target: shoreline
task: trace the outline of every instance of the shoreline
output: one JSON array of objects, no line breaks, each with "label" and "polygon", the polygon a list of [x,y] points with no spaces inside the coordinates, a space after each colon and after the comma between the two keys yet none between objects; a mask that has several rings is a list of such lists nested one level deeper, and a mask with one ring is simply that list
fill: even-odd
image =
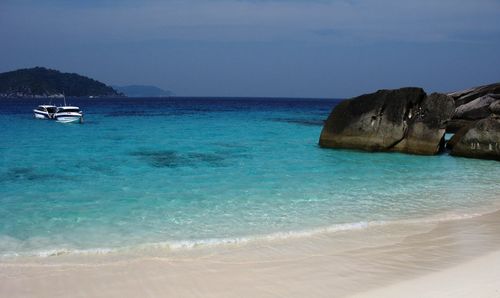
[{"label": "shoreline", "polygon": [[[276,240],[271,242],[260,241],[243,245],[229,245],[215,249],[205,248],[160,254],[156,252],[136,254],[84,256],[67,255],[45,258],[27,258],[11,261],[0,260],[0,287],[5,296],[63,297],[77,292],[83,295],[109,297],[137,296],[148,292],[151,296],[202,297],[274,297],[278,296],[295,297],[322,297],[359,295],[376,296],[383,291],[408,294],[415,282],[426,283],[433,279],[431,274],[443,274],[451,279],[453,274],[462,268],[479,268],[474,262],[482,264],[498,264],[500,255],[500,211],[476,217],[432,223],[403,223],[318,235],[297,239]],[[456,293],[463,287],[479,282],[477,272],[471,271],[462,274],[468,274],[470,283],[454,284],[450,292]],[[447,287],[445,282],[432,288],[436,292],[436,287]],[[447,288],[442,288],[440,294],[447,293]]]},{"label": "shoreline", "polygon": [[182,253],[194,253],[200,251],[224,249],[242,246],[249,246],[261,244],[272,245],[273,241],[277,243],[317,237],[335,237],[339,233],[347,233],[366,230],[389,229],[393,226],[413,226],[438,224],[444,222],[465,220],[486,215],[500,211],[500,202],[491,202],[491,204],[467,213],[457,212],[445,212],[422,217],[403,219],[367,221],[334,224],[326,226],[314,227],[302,230],[296,230],[272,232],[268,234],[246,235],[237,237],[166,241],[127,245],[120,247],[100,247],[82,248],[56,247],[49,249],[17,253],[9,252],[0,256],[0,262],[20,262],[48,258],[55,258],[66,257],[70,258],[82,256],[87,257],[120,256],[142,256],[144,253],[158,255]]}]

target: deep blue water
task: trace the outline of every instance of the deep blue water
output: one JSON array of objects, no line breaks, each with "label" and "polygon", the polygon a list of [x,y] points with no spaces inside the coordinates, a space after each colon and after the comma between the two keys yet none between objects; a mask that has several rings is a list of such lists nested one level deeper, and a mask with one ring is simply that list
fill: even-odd
[{"label": "deep blue water", "polygon": [[35,106],[46,102],[39,100],[2,100],[0,110],[0,255],[24,255],[144,246],[160,244],[170,248],[198,244],[223,242],[308,231],[334,230],[338,227],[358,227],[370,222],[388,222],[406,219],[418,220],[464,215],[491,210],[500,200],[500,167],[498,162],[451,157],[446,154],[428,157],[390,153],[368,153],[345,150],[320,149],[317,145],[322,123],[337,102],[333,100],[285,99],[150,98],[146,99],[73,99],[68,102],[81,108],[85,114],[85,124],[63,124],[51,121],[33,119],[31,111]]}]

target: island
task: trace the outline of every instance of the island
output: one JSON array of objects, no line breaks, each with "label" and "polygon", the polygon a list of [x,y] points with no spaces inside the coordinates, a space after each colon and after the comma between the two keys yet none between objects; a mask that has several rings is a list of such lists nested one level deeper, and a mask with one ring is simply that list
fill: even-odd
[{"label": "island", "polygon": [[127,86],[113,86],[114,89],[119,91],[128,97],[167,97],[174,96],[174,92],[160,88],[155,86],[145,85],[129,85]]},{"label": "island", "polygon": [[110,86],[98,81],[75,73],[64,73],[57,70],[50,69],[43,67],[36,67],[32,68],[22,69],[0,73],[0,97],[9,98],[27,98],[50,97],[60,97],[64,96],[77,97],[121,97],[125,96]]}]

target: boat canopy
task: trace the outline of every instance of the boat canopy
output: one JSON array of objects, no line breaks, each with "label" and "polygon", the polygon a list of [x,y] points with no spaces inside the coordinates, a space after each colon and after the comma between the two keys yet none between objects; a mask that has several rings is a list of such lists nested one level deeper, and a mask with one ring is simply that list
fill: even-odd
[{"label": "boat canopy", "polygon": [[79,110],[79,107],[73,106],[60,106],[62,107],[58,107],[59,112],[60,111],[71,110]]},{"label": "boat canopy", "polygon": [[57,109],[57,107],[52,105],[40,105],[35,109],[38,111],[44,112],[55,113]]}]

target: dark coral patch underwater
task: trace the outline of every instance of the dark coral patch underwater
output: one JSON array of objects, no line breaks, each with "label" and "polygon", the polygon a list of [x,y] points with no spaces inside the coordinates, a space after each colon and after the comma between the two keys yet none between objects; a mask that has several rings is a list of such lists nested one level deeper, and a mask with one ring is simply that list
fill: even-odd
[{"label": "dark coral patch underwater", "polygon": [[325,120],[319,119],[314,119],[294,118],[271,118],[270,120],[275,122],[279,122],[295,124],[309,126],[321,126],[324,124]]},{"label": "dark coral patch underwater", "polygon": [[215,167],[218,167],[226,165],[226,158],[220,154],[212,153],[196,153],[198,152],[181,153],[171,150],[160,150],[154,151],[147,150],[143,151],[136,151],[129,154],[135,156],[146,162],[153,167],[162,168],[192,167],[196,167],[200,165],[207,165]]},{"label": "dark coral patch underwater", "polygon": [[69,177],[62,175],[49,173],[45,173],[41,171],[34,167],[15,167],[9,169],[4,173],[0,177],[0,182],[5,182],[28,181],[39,181],[55,179],[69,180]]}]

